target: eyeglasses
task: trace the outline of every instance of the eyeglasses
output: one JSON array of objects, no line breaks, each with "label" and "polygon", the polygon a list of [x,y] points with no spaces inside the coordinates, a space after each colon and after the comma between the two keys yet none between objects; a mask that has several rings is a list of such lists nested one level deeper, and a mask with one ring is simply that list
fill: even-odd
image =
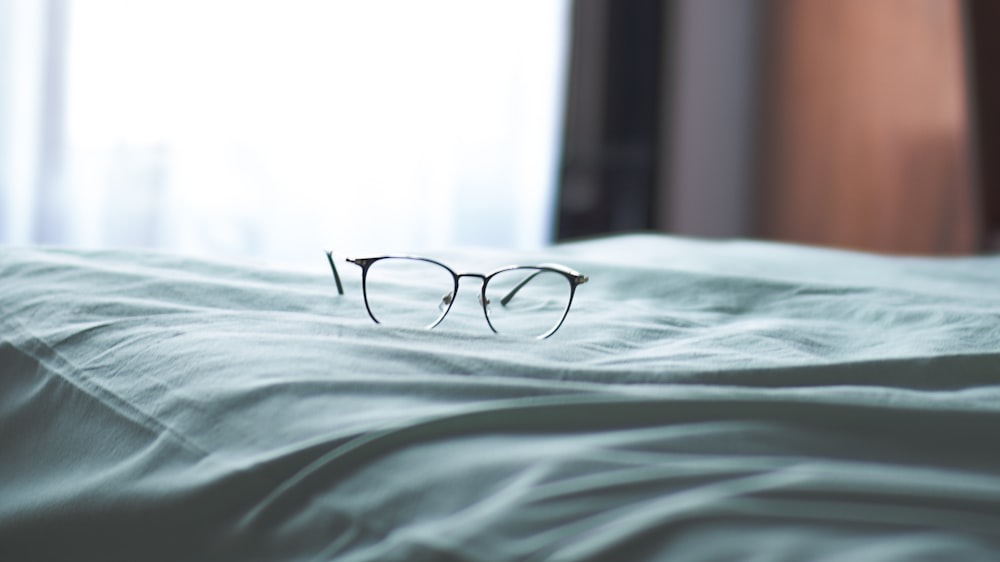
[{"label": "eyeglasses", "polygon": [[[496,333],[508,333],[544,339],[556,332],[564,322],[573,300],[577,286],[587,282],[587,277],[565,266],[554,264],[503,267],[486,274],[474,273],[457,273],[449,267],[432,259],[409,256],[383,256],[362,258],[346,258],[348,262],[361,267],[364,301],[368,314],[375,323],[411,327],[435,328],[452,308],[461,278],[469,277],[481,279],[479,300],[490,328]],[[331,251],[326,251],[327,257],[340,295],[345,294]]]}]

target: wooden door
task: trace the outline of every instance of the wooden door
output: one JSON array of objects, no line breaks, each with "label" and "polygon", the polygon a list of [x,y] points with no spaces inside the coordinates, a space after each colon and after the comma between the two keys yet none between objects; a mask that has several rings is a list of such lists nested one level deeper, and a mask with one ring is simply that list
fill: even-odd
[{"label": "wooden door", "polygon": [[764,93],[762,174],[758,191],[757,230],[767,238],[895,253],[944,254],[967,253],[977,250],[977,220],[972,190],[967,103],[963,55],[961,4],[959,0],[776,0],[772,3],[770,40],[768,46],[770,69]]}]

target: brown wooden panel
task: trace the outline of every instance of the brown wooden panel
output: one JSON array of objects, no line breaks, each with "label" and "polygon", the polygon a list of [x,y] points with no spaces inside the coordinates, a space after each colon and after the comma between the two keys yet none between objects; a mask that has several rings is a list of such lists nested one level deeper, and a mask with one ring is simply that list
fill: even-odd
[{"label": "brown wooden panel", "polygon": [[777,0],[774,4],[770,50],[772,64],[764,123],[764,169],[759,193],[758,228],[763,237],[886,252],[913,253],[967,253],[976,250],[976,227],[970,185],[960,0]]}]

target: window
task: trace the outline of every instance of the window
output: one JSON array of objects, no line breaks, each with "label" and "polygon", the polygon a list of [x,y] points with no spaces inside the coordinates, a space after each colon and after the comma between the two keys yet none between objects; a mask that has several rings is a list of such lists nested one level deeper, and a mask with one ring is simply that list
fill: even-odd
[{"label": "window", "polygon": [[565,0],[491,2],[379,0],[359,2],[307,0],[66,0],[63,145],[59,196],[38,203],[65,218],[64,242],[88,246],[146,246],[213,255],[252,256],[285,262],[315,261],[325,245],[356,250],[463,244],[523,248],[545,244],[551,237],[557,148],[562,102],[567,8]]}]

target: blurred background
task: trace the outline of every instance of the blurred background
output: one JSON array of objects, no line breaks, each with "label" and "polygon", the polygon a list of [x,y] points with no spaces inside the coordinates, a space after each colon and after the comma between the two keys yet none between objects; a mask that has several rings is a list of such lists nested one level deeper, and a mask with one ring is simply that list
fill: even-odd
[{"label": "blurred background", "polygon": [[571,68],[561,180],[559,236],[645,227],[691,235],[753,237],[906,254],[968,254],[997,247],[996,232],[1000,223],[1000,171],[997,167],[1000,93],[997,72],[991,72],[998,50],[1000,3],[993,0],[759,0],[579,1],[573,5]]},{"label": "blurred background", "polygon": [[568,37],[567,1],[363,0],[0,0],[0,239],[11,244],[38,243],[92,247],[152,247],[197,254],[323,264],[322,248],[361,252],[459,244],[530,248],[551,240]]},{"label": "blurred background", "polygon": [[990,157],[1000,140],[1000,83],[988,70],[1000,21],[1000,3],[988,0],[369,0],[0,0],[0,243],[143,248],[288,263],[312,263],[322,248],[380,252],[421,247],[479,246],[524,249],[581,237],[642,229],[709,237],[749,237],[906,254],[971,254],[996,249],[1000,217],[1000,170]]}]

